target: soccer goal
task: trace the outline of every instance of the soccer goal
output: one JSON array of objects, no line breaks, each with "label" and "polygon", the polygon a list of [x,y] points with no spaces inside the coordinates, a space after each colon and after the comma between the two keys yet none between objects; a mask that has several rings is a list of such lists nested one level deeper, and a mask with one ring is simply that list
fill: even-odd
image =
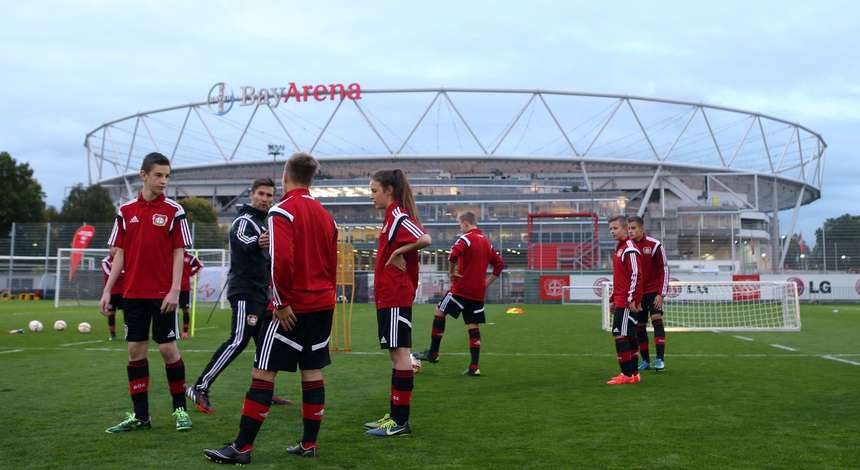
[{"label": "soccer goal", "polygon": [[[744,332],[767,331],[773,332],[788,331],[800,331],[801,326],[799,302],[796,284],[792,282],[746,281],[700,282],[670,282],[667,297],[664,301],[663,314],[664,323],[667,331],[733,331]],[[611,301],[612,285],[606,282],[603,291],[603,304],[602,327],[607,331],[611,329],[612,315]]]},{"label": "soccer goal", "polygon": [[[104,285],[104,274],[101,263],[109,253],[108,249],[93,248],[81,249],[62,248],[57,251],[55,278],[54,307],[75,306],[84,306],[97,307]],[[226,290],[222,288],[226,283],[229,266],[229,253],[223,249],[188,250],[200,259],[204,266],[198,275],[191,279],[191,298],[192,310],[204,303],[211,306],[213,302],[219,303],[221,309],[226,307]]]}]

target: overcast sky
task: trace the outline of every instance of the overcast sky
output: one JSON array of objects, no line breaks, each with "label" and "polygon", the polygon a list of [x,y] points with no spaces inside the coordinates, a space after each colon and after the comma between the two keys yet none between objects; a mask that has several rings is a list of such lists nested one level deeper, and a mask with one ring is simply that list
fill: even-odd
[{"label": "overcast sky", "polygon": [[657,96],[718,104],[762,112],[802,124],[820,133],[828,144],[823,199],[801,209],[800,224],[807,237],[825,218],[856,210],[860,119],[860,6],[854,2],[617,2],[457,2],[362,2],[261,2],[29,2],[6,2],[0,21],[0,149],[32,165],[48,196],[48,203],[59,207],[66,187],[86,180],[83,135],[108,120],[145,110],[205,99],[207,88],[216,82],[263,84],[360,82],[364,88],[402,88],[426,86],[547,89]]}]

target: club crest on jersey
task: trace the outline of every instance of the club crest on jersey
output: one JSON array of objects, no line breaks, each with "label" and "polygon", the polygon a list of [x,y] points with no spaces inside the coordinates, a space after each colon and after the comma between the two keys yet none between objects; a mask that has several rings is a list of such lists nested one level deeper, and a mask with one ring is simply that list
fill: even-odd
[{"label": "club crest on jersey", "polygon": [[652,248],[647,246],[643,248],[643,253],[646,254],[651,254],[652,252]]},{"label": "club crest on jersey", "polygon": [[153,225],[158,226],[165,226],[167,223],[168,218],[166,215],[158,214],[154,214],[152,218],[152,221]]},{"label": "club crest on jersey", "polygon": [[252,327],[256,325],[258,321],[258,319],[257,315],[247,315],[247,324]]}]

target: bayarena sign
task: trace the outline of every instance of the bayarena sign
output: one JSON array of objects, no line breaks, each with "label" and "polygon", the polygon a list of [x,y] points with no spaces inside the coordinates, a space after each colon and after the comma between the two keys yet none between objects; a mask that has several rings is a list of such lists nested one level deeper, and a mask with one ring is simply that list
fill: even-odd
[{"label": "bayarena sign", "polygon": [[229,112],[237,101],[240,106],[255,106],[266,105],[274,108],[282,103],[286,103],[292,99],[297,103],[310,101],[361,100],[361,87],[359,83],[343,84],[332,84],[298,85],[291,81],[287,87],[263,87],[241,86],[238,99],[230,86],[224,82],[219,82],[211,87],[207,96],[207,105],[213,113],[220,116]]}]

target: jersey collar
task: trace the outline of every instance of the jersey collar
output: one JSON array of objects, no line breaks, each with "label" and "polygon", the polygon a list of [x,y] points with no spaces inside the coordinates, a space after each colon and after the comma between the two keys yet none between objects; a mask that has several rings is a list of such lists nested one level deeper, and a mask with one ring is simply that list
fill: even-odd
[{"label": "jersey collar", "polygon": [[387,208],[386,210],[385,219],[388,219],[392,217],[392,214],[395,209],[400,206],[400,202],[396,200],[394,200]]},{"label": "jersey collar", "polygon": [[310,196],[310,192],[308,188],[294,188],[286,193],[282,196],[281,201],[283,201],[291,197],[298,196],[306,195]]},{"label": "jersey collar", "polygon": [[139,192],[138,198],[138,202],[142,204],[153,205],[163,202],[165,198],[165,196],[163,192],[160,194],[154,199],[150,201],[147,201],[143,196],[142,192]]}]

